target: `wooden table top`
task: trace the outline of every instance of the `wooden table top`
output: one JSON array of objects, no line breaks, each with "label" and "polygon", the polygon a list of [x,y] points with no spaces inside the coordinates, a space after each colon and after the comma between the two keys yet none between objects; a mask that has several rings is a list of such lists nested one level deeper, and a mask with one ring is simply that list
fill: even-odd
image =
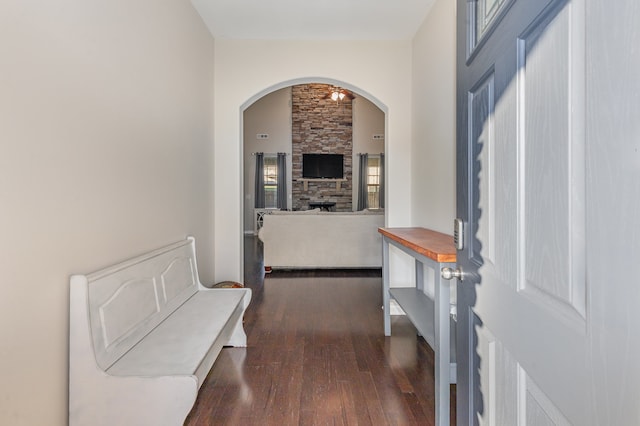
[{"label": "wooden table top", "polygon": [[378,228],[378,232],[392,240],[422,255],[440,263],[456,263],[456,251],[453,239],[453,236],[420,227],[404,227],[402,228]]}]

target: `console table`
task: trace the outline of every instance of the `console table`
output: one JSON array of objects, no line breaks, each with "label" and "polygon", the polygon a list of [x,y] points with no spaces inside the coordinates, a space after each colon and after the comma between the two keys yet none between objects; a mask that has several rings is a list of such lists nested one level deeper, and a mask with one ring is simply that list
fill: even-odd
[{"label": "console table", "polygon": [[[379,233],[383,236],[383,282],[384,328],[385,336],[391,336],[390,301],[391,297],[399,304],[418,331],[433,349],[435,354],[435,381],[436,425],[448,426],[450,421],[450,384],[455,382],[455,363],[451,363],[452,354],[455,362],[455,339],[450,334],[455,331],[455,323],[450,316],[450,291],[449,282],[441,278],[440,271],[442,267],[455,267],[456,259],[456,252],[452,236],[423,228],[378,228]],[[391,288],[389,276],[389,245],[397,247],[415,259],[416,287]],[[434,290],[434,299],[424,293],[425,276],[424,265],[433,270]]]}]

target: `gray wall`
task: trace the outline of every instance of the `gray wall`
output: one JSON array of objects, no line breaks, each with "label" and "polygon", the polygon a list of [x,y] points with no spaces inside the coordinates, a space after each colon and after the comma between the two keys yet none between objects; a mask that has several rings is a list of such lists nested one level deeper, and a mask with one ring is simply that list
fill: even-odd
[{"label": "gray wall", "polygon": [[353,197],[352,201],[353,205],[353,210],[357,210],[357,190],[359,183],[359,162],[358,153],[365,153],[377,155],[385,152],[385,139],[374,139],[373,135],[385,135],[385,116],[383,112],[366,98],[360,96],[353,100],[353,112],[354,116],[353,123]]},{"label": "gray wall", "polygon": [[[257,152],[271,153],[284,152],[288,153],[287,159],[288,181],[288,206],[291,206],[291,116],[291,88],[287,87],[273,92],[261,98],[245,110],[243,121],[243,137],[244,143],[243,154],[244,168],[243,172],[244,182],[244,225],[245,233],[252,233],[254,228],[253,222],[254,208],[255,156],[251,155]],[[269,134],[269,139],[257,139],[257,134]]]}]

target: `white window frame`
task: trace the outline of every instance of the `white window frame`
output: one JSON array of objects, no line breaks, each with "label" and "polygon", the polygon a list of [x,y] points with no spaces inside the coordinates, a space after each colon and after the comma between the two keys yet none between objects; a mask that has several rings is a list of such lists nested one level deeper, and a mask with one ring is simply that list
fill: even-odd
[{"label": "white window frame", "polygon": [[278,204],[277,193],[278,195],[278,184],[277,180],[278,174],[277,155],[265,154],[263,158],[263,172],[264,184],[263,189],[265,196],[265,209],[276,209]]},{"label": "white window frame", "polygon": [[380,163],[381,159],[379,155],[370,155],[368,157],[367,171],[366,175],[367,179],[366,185],[367,189],[368,208],[373,209],[380,209],[380,190],[381,178],[380,174],[381,170]]}]

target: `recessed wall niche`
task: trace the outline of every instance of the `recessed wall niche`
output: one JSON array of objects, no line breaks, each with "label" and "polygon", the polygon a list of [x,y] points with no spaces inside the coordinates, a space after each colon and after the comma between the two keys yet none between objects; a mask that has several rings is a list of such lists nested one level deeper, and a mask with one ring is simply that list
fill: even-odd
[{"label": "recessed wall niche", "polygon": [[[324,84],[306,84],[292,86],[292,205],[293,209],[308,209],[309,202],[318,201],[335,202],[335,211],[352,211],[353,166],[353,117],[352,102],[349,96],[340,101],[335,101],[330,98],[332,86]],[[337,186],[335,181],[308,181],[305,186],[302,180],[302,157],[303,153],[319,153],[342,154],[344,159],[344,180]]]}]

